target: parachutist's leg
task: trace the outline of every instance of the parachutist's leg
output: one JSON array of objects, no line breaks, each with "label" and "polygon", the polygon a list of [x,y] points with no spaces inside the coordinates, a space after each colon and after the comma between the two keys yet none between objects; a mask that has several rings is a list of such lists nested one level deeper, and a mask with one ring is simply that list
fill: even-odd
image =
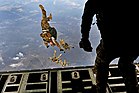
[{"label": "parachutist's leg", "polygon": [[53,58],[54,57],[56,57],[56,50],[54,50]]},{"label": "parachutist's leg", "polygon": [[54,37],[51,37],[52,41],[60,50],[60,51],[64,51],[61,47],[59,43],[56,41]]},{"label": "parachutist's leg", "polygon": [[96,70],[95,74],[96,72],[96,77],[97,89],[98,93],[106,93],[106,89],[108,78],[109,70],[109,66],[110,62],[116,57],[113,57],[109,54],[107,52],[103,46],[103,45],[102,41],[97,48],[96,50],[97,54],[95,62],[95,72]]},{"label": "parachutist's leg", "polygon": [[60,45],[56,40],[56,46],[61,50],[59,51],[64,51],[65,53],[64,49],[62,49]]},{"label": "parachutist's leg", "polygon": [[51,37],[52,42],[56,45],[57,43],[54,37]]},{"label": "parachutist's leg", "polygon": [[57,58],[59,59],[62,55],[63,54],[59,54],[59,56]]},{"label": "parachutist's leg", "polygon": [[74,48],[74,46],[71,46],[71,48]]},{"label": "parachutist's leg", "polygon": [[45,46],[48,48],[49,47],[48,42],[44,41]]},{"label": "parachutist's leg", "polygon": [[120,57],[119,61],[118,66],[120,70],[124,80],[127,92],[128,93],[139,93],[138,84],[137,76],[135,68],[135,65],[133,64],[134,60],[138,57],[136,56],[126,56],[124,57]]}]

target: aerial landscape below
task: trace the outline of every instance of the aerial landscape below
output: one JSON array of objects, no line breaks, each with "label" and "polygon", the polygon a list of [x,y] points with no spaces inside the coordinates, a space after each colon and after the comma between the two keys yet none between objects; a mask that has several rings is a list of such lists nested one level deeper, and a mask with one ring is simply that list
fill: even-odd
[{"label": "aerial landscape below", "polygon": [[[96,26],[96,24],[92,25],[93,26],[91,33],[90,39],[94,48],[92,53],[88,53],[79,48],[78,43],[79,45],[80,35],[81,37],[80,30],[81,18],[83,10],[85,0],[0,0],[0,72],[5,71],[29,70],[38,69],[60,68],[65,67],[87,66],[89,66],[94,64],[95,56],[96,56],[95,51],[96,46],[99,44],[100,36],[99,32]],[[57,39],[56,39],[59,44],[65,44],[65,42],[70,45],[71,45],[71,48],[63,51],[60,51],[58,47],[56,46],[50,46],[47,48],[44,43],[42,37],[41,39],[40,35],[42,31],[41,25],[42,13],[39,6],[41,4],[42,4],[46,10],[47,14],[48,17],[51,13],[52,15],[52,20],[48,22],[53,28],[54,26],[57,32]],[[55,61],[53,62],[52,58],[53,56],[58,57],[58,55],[61,59],[58,63],[62,62],[59,64]],[[115,59],[113,63],[117,63]],[[66,48],[65,46],[62,48]],[[94,22],[95,24],[95,19]],[[61,41],[64,40],[63,42]]]}]

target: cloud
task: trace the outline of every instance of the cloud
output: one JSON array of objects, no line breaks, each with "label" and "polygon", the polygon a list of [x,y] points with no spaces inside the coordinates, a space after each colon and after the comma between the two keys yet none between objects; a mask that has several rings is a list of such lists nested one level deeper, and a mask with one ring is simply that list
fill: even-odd
[{"label": "cloud", "polygon": [[18,52],[20,53],[16,54],[16,56],[20,57],[24,57],[23,53],[22,52]]},{"label": "cloud", "polygon": [[26,48],[30,46],[28,44],[23,46],[22,47],[22,48]]},{"label": "cloud", "polygon": [[0,53],[0,62],[3,62],[4,61],[2,56],[1,55]]},{"label": "cloud", "polygon": [[23,12],[23,10],[24,9],[20,8],[16,10],[19,12]]},{"label": "cloud", "polygon": [[56,0],[55,0],[54,0],[53,4],[55,5],[57,3],[60,3],[60,4],[63,3],[67,5],[72,7],[73,8],[77,8],[81,6],[79,3],[75,2],[75,0],[57,0],[58,1],[56,2]]},{"label": "cloud", "polygon": [[2,29],[6,28],[6,26],[0,26],[0,29]]},{"label": "cloud", "polygon": [[35,14],[39,14],[39,11],[37,10],[32,10],[34,11],[30,11],[28,12],[34,15]]},{"label": "cloud", "polygon": [[24,57],[24,54],[22,52],[18,52],[20,53],[16,54],[16,56],[11,59],[15,60],[18,60]]},{"label": "cloud", "polygon": [[16,64],[15,64],[8,65],[14,68],[16,67],[23,66],[23,64],[24,63],[20,62]]},{"label": "cloud", "polygon": [[39,0],[31,0],[31,2],[39,2]]},{"label": "cloud", "polygon": [[10,6],[5,6],[7,5],[3,6],[0,6],[0,11],[9,11],[13,8]]},{"label": "cloud", "polygon": [[66,3],[68,5],[76,7],[80,6],[81,5],[77,3],[69,0],[67,0]]},{"label": "cloud", "polygon": [[[5,63],[4,63],[4,60],[0,52],[0,63],[4,65]],[[1,52],[1,51],[0,51]]]},{"label": "cloud", "polygon": [[19,60],[21,58],[17,57],[13,57],[13,60]]},{"label": "cloud", "polygon": [[21,7],[21,5],[14,5],[16,6],[10,5],[2,5],[4,6],[0,6],[0,11],[11,11],[13,9],[19,11],[17,12],[22,12],[23,10]]},{"label": "cloud", "polygon": [[56,0],[54,0],[53,3],[54,6],[56,4]]},{"label": "cloud", "polygon": [[34,0],[34,2],[39,2],[39,0]]}]

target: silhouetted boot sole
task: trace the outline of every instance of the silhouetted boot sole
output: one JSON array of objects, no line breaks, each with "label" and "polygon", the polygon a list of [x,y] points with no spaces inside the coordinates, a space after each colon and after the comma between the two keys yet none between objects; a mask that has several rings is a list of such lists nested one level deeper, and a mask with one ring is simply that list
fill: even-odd
[{"label": "silhouetted boot sole", "polygon": [[81,40],[79,44],[80,48],[84,48],[83,49],[88,52],[92,52],[92,49],[94,49],[90,46],[85,46],[85,43],[84,45],[82,41]]}]

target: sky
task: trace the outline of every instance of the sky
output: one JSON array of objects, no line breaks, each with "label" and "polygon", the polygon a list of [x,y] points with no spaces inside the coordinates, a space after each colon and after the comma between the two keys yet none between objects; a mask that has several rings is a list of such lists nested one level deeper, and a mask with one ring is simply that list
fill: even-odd
[{"label": "sky", "polygon": [[[96,25],[97,24],[93,25],[92,26],[90,33],[90,40],[94,49],[93,48],[93,52],[89,53],[86,52],[79,48],[78,44],[80,40],[81,36],[80,30],[81,18],[86,0],[0,0],[0,71],[19,70],[45,69],[54,68],[59,68],[63,67],[59,64],[57,64],[48,59],[49,57],[53,56],[54,49],[55,51],[56,49],[58,55],[62,53],[62,60],[66,59],[68,62],[68,66],[65,67],[84,66],[90,66],[94,65],[95,61],[96,54],[95,51],[96,48],[99,43],[100,38],[100,34]],[[67,53],[60,52],[57,47],[54,47],[46,48],[42,41],[42,38],[39,36],[41,32],[41,24],[40,26],[41,18],[41,12],[39,8],[39,4],[41,4],[45,7],[48,16],[51,12],[52,14],[52,21],[50,21],[50,25],[55,27],[58,33],[58,41],[63,38],[66,42],[75,47],[75,48],[70,50],[65,52]],[[116,63],[118,59],[116,59],[111,63]],[[93,22],[95,22],[96,21],[95,16]]]}]

